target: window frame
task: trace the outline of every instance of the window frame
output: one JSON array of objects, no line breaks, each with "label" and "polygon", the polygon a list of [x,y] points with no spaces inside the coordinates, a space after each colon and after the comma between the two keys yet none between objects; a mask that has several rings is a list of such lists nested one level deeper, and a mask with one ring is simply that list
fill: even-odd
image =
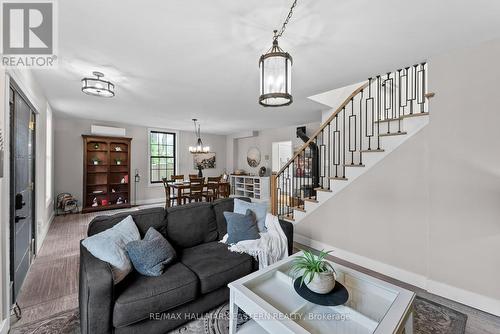
[{"label": "window frame", "polygon": [[[152,158],[174,158],[174,176],[178,170],[178,156],[179,156],[178,152],[179,132],[177,131],[165,129],[157,128],[148,128],[147,136],[148,148],[148,160],[147,165],[148,173],[148,186],[153,187],[158,187],[163,186],[162,181],[152,181],[152,163],[151,165]],[[151,156],[151,133],[156,133],[169,134],[174,135],[174,148],[173,157],[165,155],[166,156]]]}]

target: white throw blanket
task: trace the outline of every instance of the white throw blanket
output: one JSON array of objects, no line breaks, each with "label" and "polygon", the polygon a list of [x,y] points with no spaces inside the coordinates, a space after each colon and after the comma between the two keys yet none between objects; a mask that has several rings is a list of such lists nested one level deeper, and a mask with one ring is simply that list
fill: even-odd
[{"label": "white throw blanket", "polygon": [[[288,256],[288,244],[286,236],[283,231],[277,217],[269,213],[266,216],[265,224],[268,232],[260,232],[260,239],[252,240],[245,240],[229,246],[230,251],[241,253],[246,253],[257,259],[259,263],[259,269],[264,268]],[[227,233],[220,242],[226,243],[228,236]]]}]

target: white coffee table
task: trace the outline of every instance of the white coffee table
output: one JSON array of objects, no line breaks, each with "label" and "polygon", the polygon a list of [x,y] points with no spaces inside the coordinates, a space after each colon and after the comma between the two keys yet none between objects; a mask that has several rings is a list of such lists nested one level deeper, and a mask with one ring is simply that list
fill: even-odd
[{"label": "white coffee table", "polygon": [[396,333],[413,334],[413,314],[412,305],[415,293],[338,264],[332,263],[338,275],[337,280],[345,286],[349,293],[349,299],[345,305],[337,306],[322,306],[311,303],[299,296],[294,289],[291,271],[291,265],[294,257],[303,254],[300,252],[271,266],[248,275],[229,284],[230,292],[230,334],[236,333],[236,320],[238,308],[242,309],[252,319],[238,329],[238,334],[270,333],[274,334],[287,333],[354,333],[358,334],[369,333],[381,334]]}]

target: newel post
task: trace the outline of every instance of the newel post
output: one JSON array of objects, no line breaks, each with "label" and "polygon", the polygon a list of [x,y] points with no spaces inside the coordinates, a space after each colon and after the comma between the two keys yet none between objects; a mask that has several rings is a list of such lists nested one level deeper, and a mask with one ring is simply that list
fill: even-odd
[{"label": "newel post", "polygon": [[278,211],[277,204],[278,200],[277,195],[277,175],[274,171],[271,175],[270,183],[271,199],[271,212],[273,215],[277,215]]}]

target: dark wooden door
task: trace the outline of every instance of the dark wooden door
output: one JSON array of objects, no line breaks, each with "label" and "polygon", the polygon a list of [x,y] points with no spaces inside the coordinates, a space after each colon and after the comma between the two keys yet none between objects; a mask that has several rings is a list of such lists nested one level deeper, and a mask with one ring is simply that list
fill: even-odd
[{"label": "dark wooden door", "polygon": [[11,206],[10,213],[10,220],[11,276],[13,300],[15,302],[29,269],[33,255],[34,225],[34,172],[35,134],[34,130],[35,112],[31,106],[18,90],[11,86],[10,93],[10,146],[10,181]]}]

